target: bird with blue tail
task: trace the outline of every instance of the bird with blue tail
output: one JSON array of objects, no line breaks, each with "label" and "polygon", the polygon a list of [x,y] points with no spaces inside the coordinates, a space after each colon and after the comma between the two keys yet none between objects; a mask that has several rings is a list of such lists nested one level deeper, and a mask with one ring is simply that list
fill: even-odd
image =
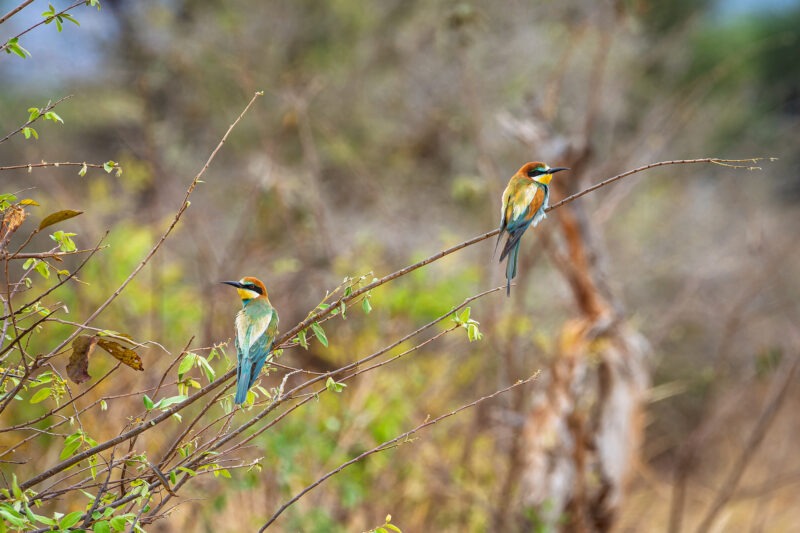
[{"label": "bird with blue tail", "polygon": [[242,302],[242,308],[238,313],[235,320],[235,343],[238,358],[236,392],[234,400],[235,404],[242,404],[246,399],[248,390],[253,386],[259,375],[272,348],[277,333],[279,320],[277,312],[270,303],[265,284],[255,277],[245,277],[238,281],[223,281],[222,283],[235,287]]},{"label": "bird with blue tail", "polygon": [[511,178],[503,194],[502,200],[501,219],[498,237],[495,247],[495,251],[505,232],[508,236],[500,256],[500,262],[508,258],[506,267],[507,295],[510,296],[510,290],[511,280],[517,276],[517,264],[522,235],[531,225],[535,226],[546,217],[545,211],[548,206],[550,192],[549,185],[554,173],[569,169],[565,167],[558,167],[552,168],[541,162],[528,162],[519,169]]}]

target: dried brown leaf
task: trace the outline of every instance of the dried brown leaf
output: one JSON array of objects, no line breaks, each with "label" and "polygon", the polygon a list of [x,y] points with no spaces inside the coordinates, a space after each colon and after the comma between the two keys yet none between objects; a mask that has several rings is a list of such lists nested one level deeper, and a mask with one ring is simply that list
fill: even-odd
[{"label": "dried brown leaf", "polygon": [[97,341],[96,337],[87,335],[80,335],[73,340],[72,345],[73,350],[66,368],[68,377],[76,384],[81,384],[90,378],[88,371],[88,359],[93,351]]},{"label": "dried brown leaf", "polygon": [[77,216],[83,213],[83,211],[69,210],[63,210],[51,214],[45,217],[40,223],[38,230],[41,230],[47,227]]},{"label": "dried brown leaf", "polygon": [[102,338],[97,341],[100,346],[114,357],[124,364],[135,370],[143,371],[144,367],[140,356],[134,351],[125,347],[118,343],[104,338]]},{"label": "dried brown leaf", "polygon": [[24,221],[28,213],[21,207],[17,206],[12,206],[8,209],[7,209],[2,221],[2,234],[7,235],[15,232]]}]

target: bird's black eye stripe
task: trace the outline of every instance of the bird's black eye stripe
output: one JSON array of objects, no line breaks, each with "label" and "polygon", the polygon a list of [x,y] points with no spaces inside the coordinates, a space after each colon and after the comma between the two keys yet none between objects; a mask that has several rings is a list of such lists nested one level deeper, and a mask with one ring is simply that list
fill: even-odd
[{"label": "bird's black eye stripe", "polygon": [[547,170],[538,169],[534,169],[527,172],[529,177],[534,177],[542,175],[547,174]]},{"label": "bird's black eye stripe", "polygon": [[263,295],[263,291],[260,287],[253,283],[248,283],[244,285],[246,289],[257,293]]}]

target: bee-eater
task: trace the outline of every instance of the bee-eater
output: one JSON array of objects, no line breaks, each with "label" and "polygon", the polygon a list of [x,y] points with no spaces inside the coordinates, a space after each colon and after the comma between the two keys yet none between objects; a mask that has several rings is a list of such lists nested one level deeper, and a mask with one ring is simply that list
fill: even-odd
[{"label": "bee-eater", "polygon": [[507,295],[510,296],[510,283],[517,273],[517,262],[521,237],[531,224],[535,227],[546,216],[545,212],[549,201],[549,185],[554,173],[569,169],[564,167],[550,168],[547,164],[540,162],[528,162],[519,169],[511,178],[503,194],[502,201],[500,230],[495,247],[495,251],[504,232],[509,233],[500,257],[500,263],[508,255],[508,261],[506,267],[507,289]]},{"label": "bee-eater", "polygon": [[245,401],[248,391],[257,379],[271,349],[277,333],[279,319],[276,311],[269,302],[267,291],[264,284],[258,279],[254,277],[245,277],[238,281],[227,281],[221,282],[236,287],[242,302],[242,308],[237,315],[235,321],[236,332],[235,341],[238,356],[237,379],[235,404],[241,404]]}]

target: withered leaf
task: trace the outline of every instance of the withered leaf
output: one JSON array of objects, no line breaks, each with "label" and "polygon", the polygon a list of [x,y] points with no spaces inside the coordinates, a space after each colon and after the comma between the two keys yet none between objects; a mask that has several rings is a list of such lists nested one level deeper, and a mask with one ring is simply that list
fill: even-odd
[{"label": "withered leaf", "polygon": [[81,384],[90,378],[88,371],[88,359],[94,349],[97,342],[96,337],[88,335],[80,335],[73,340],[72,345],[73,350],[66,368],[68,377],[76,384]]},{"label": "withered leaf", "polygon": [[118,343],[105,338],[101,338],[96,341],[103,349],[124,364],[135,370],[143,371],[143,365],[140,356],[134,351],[125,347]]},{"label": "withered leaf", "polygon": [[45,217],[40,223],[38,230],[41,230],[47,227],[63,221],[77,216],[83,213],[83,211],[69,210],[63,210],[51,214]]},{"label": "withered leaf", "polygon": [[27,212],[22,208],[18,206],[11,206],[6,212],[0,225],[0,231],[4,235],[10,234],[16,231],[26,218]]}]

